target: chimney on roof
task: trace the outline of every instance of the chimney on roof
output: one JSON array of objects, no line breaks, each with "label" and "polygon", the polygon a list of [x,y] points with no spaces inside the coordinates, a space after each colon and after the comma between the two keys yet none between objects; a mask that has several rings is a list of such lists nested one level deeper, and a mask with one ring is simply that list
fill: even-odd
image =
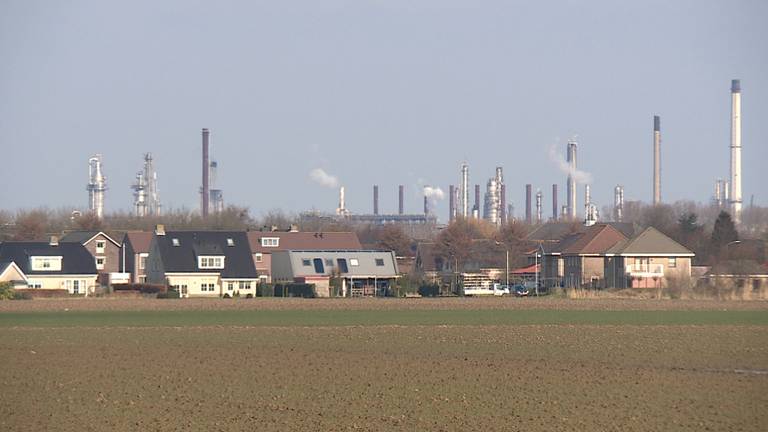
[{"label": "chimney on roof", "polygon": [[273,224],[270,228],[270,232],[274,232],[278,231],[278,227],[274,225]]},{"label": "chimney on roof", "polygon": [[51,236],[50,238],[49,245],[53,247],[55,247],[59,245],[59,240],[57,236]]},{"label": "chimney on roof", "polygon": [[165,229],[163,224],[158,224],[156,225],[155,234],[158,236],[164,236],[165,234]]},{"label": "chimney on roof", "polygon": [[299,232],[299,228],[297,224],[291,224],[288,232]]}]

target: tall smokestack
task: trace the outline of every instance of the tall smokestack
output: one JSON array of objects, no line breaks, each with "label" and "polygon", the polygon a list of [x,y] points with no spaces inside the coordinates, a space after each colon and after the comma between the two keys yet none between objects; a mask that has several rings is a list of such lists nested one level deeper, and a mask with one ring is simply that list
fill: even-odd
[{"label": "tall smokestack", "polygon": [[661,162],[660,147],[661,143],[660,132],[660,116],[654,116],[654,130],[653,134],[654,150],[653,149],[654,158],[653,167],[654,165],[653,182],[653,204],[657,205],[661,203]]},{"label": "tall smokestack", "polygon": [[568,212],[567,217],[571,220],[576,220],[576,182],[574,174],[577,168],[577,144],[574,140],[570,140],[567,145],[567,161],[569,165],[569,174],[567,180],[567,204]]},{"label": "tall smokestack", "polygon": [[557,220],[558,216],[558,188],[557,184],[553,184],[552,187],[552,212],[553,210],[552,216],[553,220]]},{"label": "tall smokestack", "polygon": [[423,201],[423,209],[425,216],[428,216],[429,214],[429,210],[428,197],[425,195],[424,194]]},{"label": "tall smokestack", "polygon": [[453,185],[449,185],[449,222],[452,222],[454,220],[456,213],[456,195],[455,186]]},{"label": "tall smokestack", "polygon": [[536,197],[536,223],[539,224],[543,221],[542,220],[543,195],[541,191],[542,190],[537,190]]},{"label": "tall smokestack", "polygon": [[731,143],[730,147],[731,153],[730,180],[730,200],[732,215],[735,223],[741,223],[742,200],[741,167],[741,99],[740,80],[734,79],[731,86],[731,101],[732,105],[731,118]]},{"label": "tall smokestack", "polygon": [[475,203],[473,209],[473,213],[472,211],[473,218],[478,219],[480,218],[480,212],[479,208],[480,200],[480,185],[476,184],[474,188],[474,201]]},{"label": "tall smokestack", "polygon": [[526,196],[525,219],[528,224],[532,223],[532,185],[527,183],[525,187]]},{"label": "tall smokestack", "polygon": [[373,214],[378,216],[379,212],[379,192],[378,185],[374,185],[373,188]]},{"label": "tall smokestack", "polygon": [[501,224],[506,224],[508,220],[508,217],[506,201],[506,187],[505,183],[502,183],[500,193],[501,194],[500,201],[500,220]]},{"label": "tall smokestack", "polygon": [[617,185],[614,190],[614,221],[618,222],[622,222],[623,218],[623,209],[624,193],[623,186]]},{"label": "tall smokestack", "polygon": [[465,219],[469,217],[469,187],[468,166],[466,163],[462,163],[461,168],[461,173],[459,189],[459,212]]},{"label": "tall smokestack", "polygon": [[404,215],[404,185],[399,185],[399,196],[398,200],[399,204],[399,209],[398,211],[400,215]]},{"label": "tall smokestack", "polygon": [[203,218],[208,218],[209,209],[210,187],[209,172],[210,167],[209,162],[209,137],[210,133],[207,128],[202,128],[202,195],[201,214]]}]

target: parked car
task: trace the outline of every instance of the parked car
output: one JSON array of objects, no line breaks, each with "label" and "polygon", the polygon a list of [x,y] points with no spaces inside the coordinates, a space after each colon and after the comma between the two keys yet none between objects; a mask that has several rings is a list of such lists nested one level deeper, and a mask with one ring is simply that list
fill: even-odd
[{"label": "parked car", "polygon": [[529,295],[529,291],[524,284],[518,284],[513,286],[513,292],[515,296],[520,297],[528,296]]}]

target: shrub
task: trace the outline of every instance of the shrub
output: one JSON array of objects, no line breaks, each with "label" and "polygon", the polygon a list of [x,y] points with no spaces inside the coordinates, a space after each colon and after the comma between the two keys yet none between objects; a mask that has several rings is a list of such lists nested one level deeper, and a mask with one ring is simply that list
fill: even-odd
[{"label": "shrub", "polygon": [[116,284],[111,286],[114,291],[137,291],[143,294],[156,294],[164,292],[168,289],[165,285],[159,284],[143,284]]},{"label": "shrub", "polygon": [[293,297],[312,298],[316,297],[315,284],[288,283],[290,284],[276,284],[274,287],[274,295],[277,297]]},{"label": "shrub", "polygon": [[262,282],[257,284],[256,291],[256,295],[260,297],[273,297],[275,294],[274,285],[266,282]]},{"label": "shrub", "polygon": [[160,292],[157,294],[157,298],[160,299],[177,299],[181,298],[179,293],[177,290],[169,288],[164,292]]},{"label": "shrub", "polygon": [[9,282],[2,282],[0,285],[0,300],[11,300],[16,299],[17,292],[13,289],[13,285]]},{"label": "shrub", "polygon": [[440,288],[438,284],[424,284],[419,286],[418,291],[419,295],[426,297],[434,297],[438,296],[440,292]]}]

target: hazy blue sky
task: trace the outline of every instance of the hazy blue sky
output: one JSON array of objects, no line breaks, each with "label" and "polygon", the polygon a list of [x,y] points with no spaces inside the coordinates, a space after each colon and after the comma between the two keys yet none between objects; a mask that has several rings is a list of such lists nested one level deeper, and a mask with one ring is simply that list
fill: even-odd
[{"label": "hazy blue sky", "polygon": [[[130,185],[141,166],[143,152],[151,151],[156,159],[161,197],[164,206],[197,208],[200,179],[200,128],[211,128],[211,150],[220,165],[219,182],[227,203],[249,206],[255,215],[275,207],[291,211],[313,208],[332,211],[337,205],[337,191],[312,182],[308,172],[319,167],[346,184],[349,208],[355,212],[371,212],[371,185],[380,184],[381,211],[396,212],[397,184],[407,185],[406,211],[421,211],[420,182],[447,188],[458,181],[460,161],[470,163],[470,181],[484,186],[497,164],[504,167],[509,199],[521,214],[525,182],[543,189],[548,215],[551,183],[559,183],[563,203],[565,178],[548,156],[550,147],[562,154],[567,137],[578,134],[580,167],[593,175],[593,195],[600,206],[611,203],[613,186],[623,183],[627,200],[651,200],[652,115],[662,116],[663,201],[710,199],[715,178],[729,176],[730,79],[742,79],[744,201],[768,205],[768,2],[764,1],[423,1],[122,1],[0,1],[0,144],[4,161],[0,176],[0,207],[7,209],[36,207],[87,206],[87,158],[102,152],[108,183],[106,210],[131,209]],[[441,219],[447,215],[447,199],[438,207]]]}]

